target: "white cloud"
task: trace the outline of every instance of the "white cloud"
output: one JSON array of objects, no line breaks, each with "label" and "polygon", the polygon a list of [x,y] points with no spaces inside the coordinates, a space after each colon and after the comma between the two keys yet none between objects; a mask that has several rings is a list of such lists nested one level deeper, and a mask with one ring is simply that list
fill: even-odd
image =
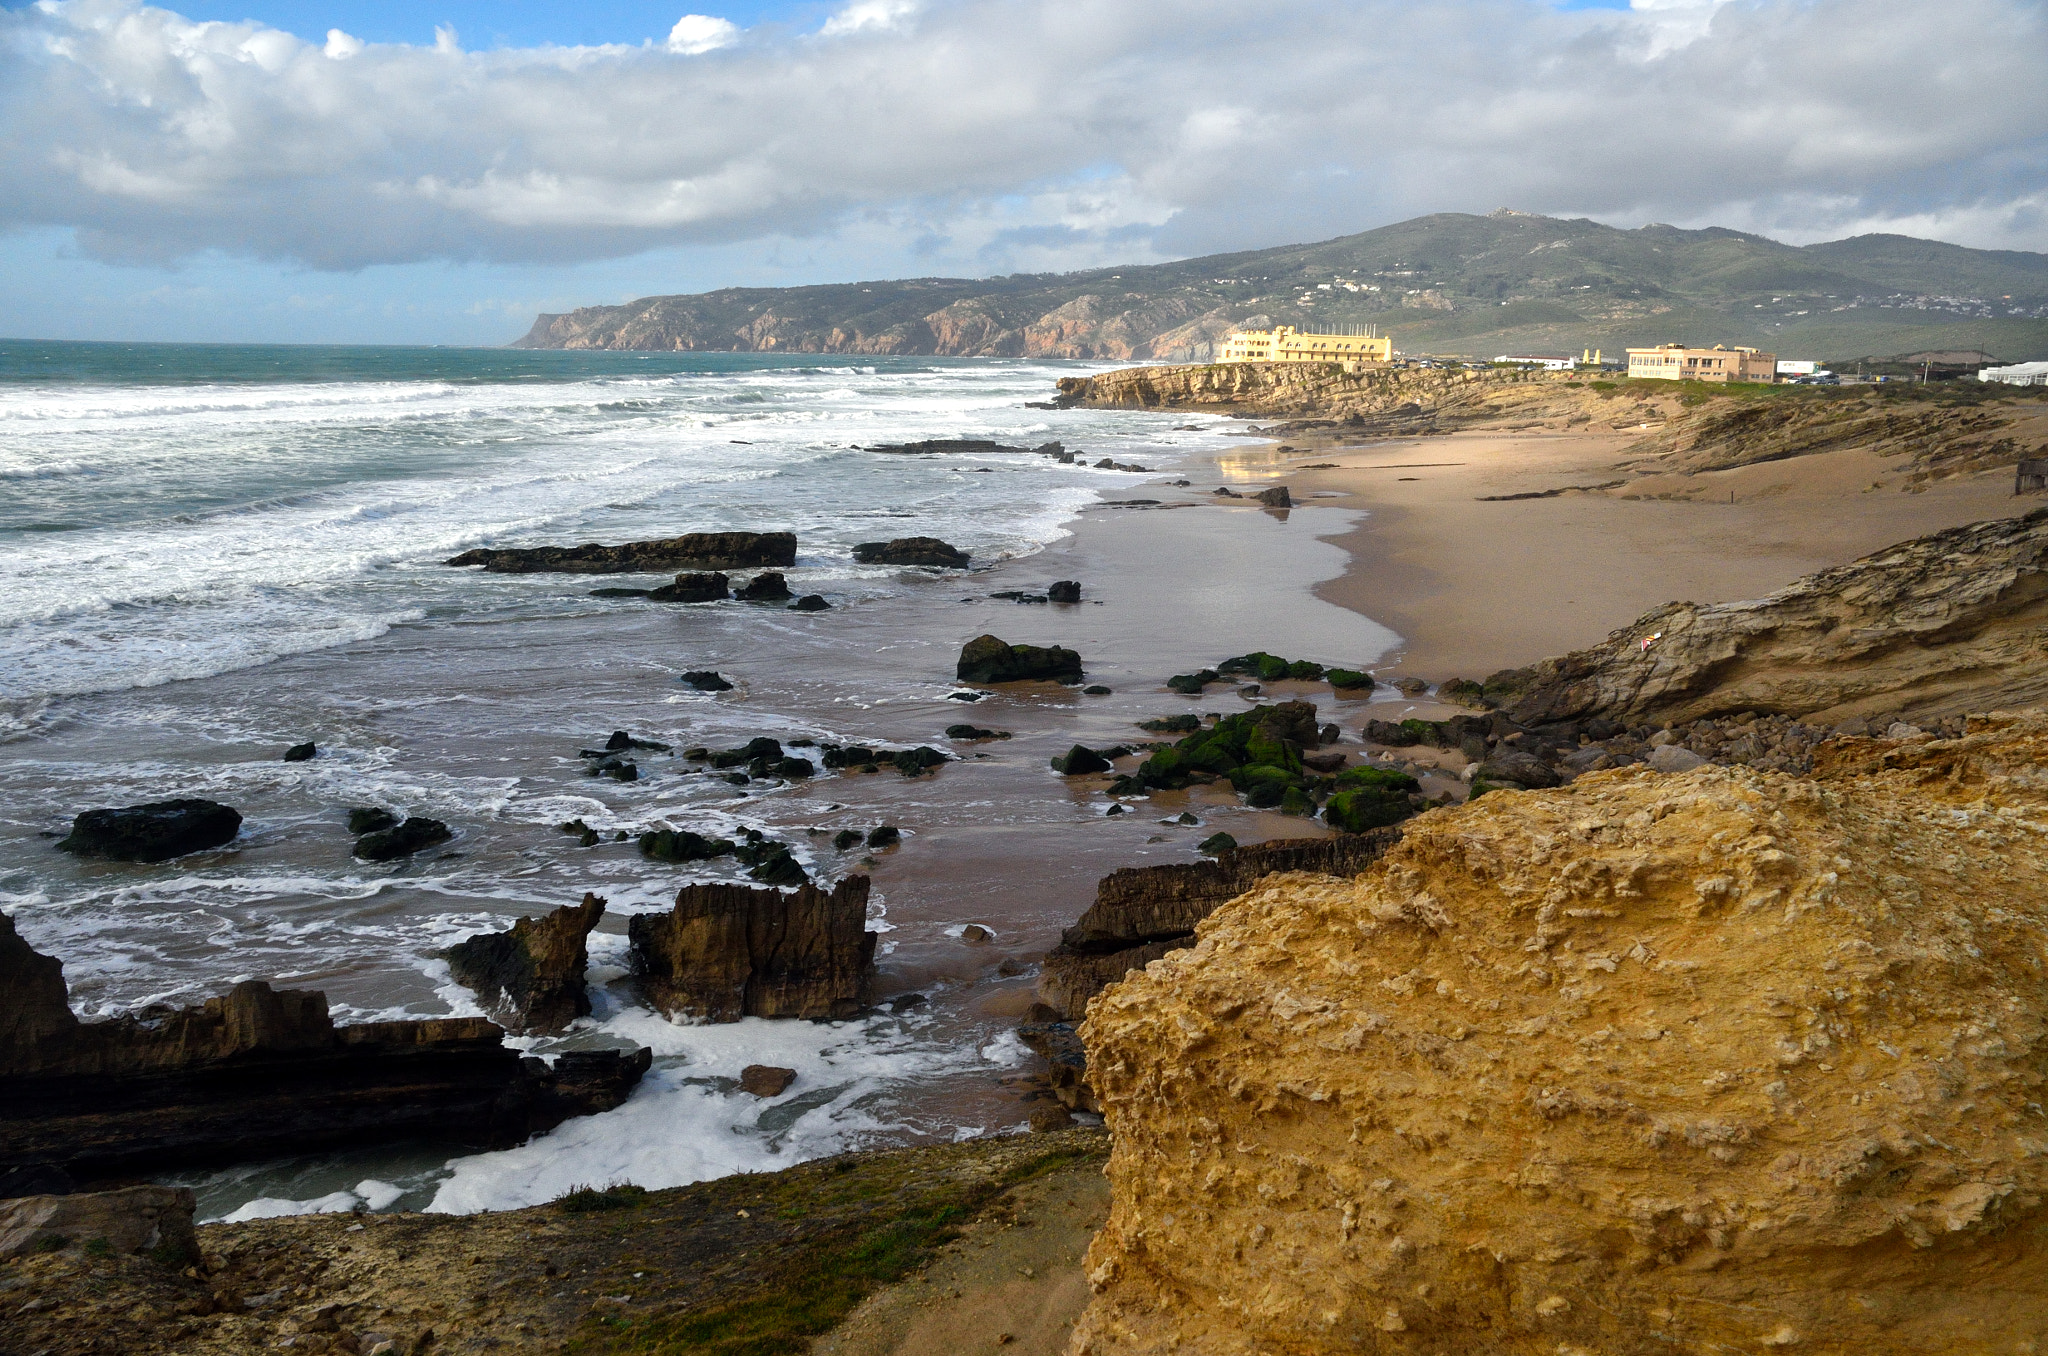
[{"label": "white cloud", "polygon": [[1501,205],[1615,221],[1724,222],[1805,238],[1857,229],[1938,229],[1968,243],[2048,249],[2047,16],[2038,0],[1702,0],[1623,11],[1562,12],[1531,0],[1319,0],[1255,9],[1235,0],[1181,0],[1168,24],[1150,0],[957,0],[916,10],[904,0],[856,0],[808,36],[685,16],[664,45],[464,51],[449,28],[430,47],[361,43],[336,29],[321,46],[254,23],[200,23],[128,0],[59,0],[0,13],[0,227],[72,226],[98,258],[165,262],[211,250],[335,269],[436,258],[555,263],[614,257],[675,243],[799,238],[882,239],[944,259],[1037,269],[1313,239],[1437,210],[1485,211]]},{"label": "white cloud", "polygon": [[687,55],[696,55],[730,45],[738,39],[740,32],[738,26],[723,18],[689,13],[681,17],[672,28],[667,40],[667,46],[670,51]]}]

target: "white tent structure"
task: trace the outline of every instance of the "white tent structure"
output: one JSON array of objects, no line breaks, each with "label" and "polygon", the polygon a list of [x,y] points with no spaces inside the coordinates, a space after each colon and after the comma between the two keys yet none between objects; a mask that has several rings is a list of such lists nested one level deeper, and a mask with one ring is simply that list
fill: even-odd
[{"label": "white tent structure", "polygon": [[2048,385],[2048,361],[2034,361],[2005,366],[1982,368],[1977,375],[1979,381],[2018,385]]}]

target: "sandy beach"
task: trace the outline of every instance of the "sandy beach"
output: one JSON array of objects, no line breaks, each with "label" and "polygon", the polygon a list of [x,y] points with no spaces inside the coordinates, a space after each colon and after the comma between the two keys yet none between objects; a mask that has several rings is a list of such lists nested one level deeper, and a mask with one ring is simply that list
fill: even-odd
[{"label": "sandy beach", "polygon": [[[1939,529],[2026,512],[2040,500],[2014,497],[2009,469],[1956,477],[1912,491],[1902,489],[1907,465],[1863,451],[1831,452],[1710,473],[1638,477],[1613,489],[1573,490],[1547,498],[1497,498],[1620,481],[1616,466],[1635,433],[1472,432],[1353,445],[1287,436],[1295,450],[1283,455],[1271,445],[1244,449],[1222,463],[1233,480],[1288,484],[1295,496],[1336,495],[1327,502],[1369,510],[1355,528],[1333,539],[1352,555],[1345,575],[1317,586],[1318,594],[1398,631],[1404,642],[1378,667],[1382,677],[1473,678],[1592,644],[1652,608],[1676,600],[1707,602],[1758,597],[1803,575]],[[1341,469],[1301,469],[1331,461]]]}]

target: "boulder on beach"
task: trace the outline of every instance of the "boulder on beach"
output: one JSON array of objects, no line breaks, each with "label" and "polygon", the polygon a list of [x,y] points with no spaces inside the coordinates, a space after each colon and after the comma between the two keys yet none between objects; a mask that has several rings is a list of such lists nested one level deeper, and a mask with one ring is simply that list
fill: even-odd
[{"label": "boulder on beach", "polygon": [[1075,650],[1057,646],[1012,645],[993,635],[985,634],[970,641],[963,647],[956,665],[956,679],[963,682],[992,683],[1032,680],[1046,680],[1077,684],[1083,677],[1081,658]]},{"label": "boulder on beach", "polygon": [[857,563],[952,568],[967,568],[971,558],[968,554],[935,537],[922,536],[859,544],[852,549]]},{"label": "boulder on beach", "polygon": [[317,745],[313,742],[310,741],[291,746],[283,754],[282,761],[289,762],[309,761],[315,758],[317,754]]},{"label": "boulder on beach", "polygon": [[378,807],[358,807],[348,811],[347,826],[349,832],[358,836],[396,827],[401,822],[399,817],[388,810]]},{"label": "boulder on beach", "polygon": [[791,891],[722,884],[685,885],[670,913],[636,914],[629,921],[631,964],[650,1003],[670,1018],[732,1022],[748,1016],[818,1019],[851,1017],[866,999],[877,935],[865,929],[870,880],[853,874],[827,892],[807,883]]},{"label": "boulder on beach", "polygon": [[1256,494],[1256,500],[1263,506],[1274,508],[1288,508],[1292,506],[1290,492],[1286,486],[1274,486]]},{"label": "boulder on beach", "polygon": [[476,993],[481,1004],[508,1030],[524,1033],[557,1033],[592,1010],[584,979],[588,964],[587,937],[605,911],[606,900],[587,892],[579,904],[564,906],[537,919],[521,917],[507,931],[478,934],[448,948],[445,954],[453,979]]},{"label": "boulder on beach", "polygon": [[366,861],[389,861],[404,857],[451,839],[454,834],[443,821],[422,817],[409,817],[394,827],[364,834],[354,843],[353,856]]},{"label": "boulder on beach", "polygon": [[653,573],[693,566],[715,568],[787,567],[795,564],[796,538],[793,532],[721,532],[688,534],[679,537],[606,546],[593,543],[574,547],[476,548],[445,561],[450,566],[481,566],[489,572]]},{"label": "boulder on beach", "polygon": [[1109,771],[1112,767],[1111,760],[1098,752],[1083,745],[1075,744],[1064,754],[1056,756],[1050,760],[1052,768],[1064,776],[1086,775]]},{"label": "boulder on beach", "polygon": [[719,572],[692,572],[678,574],[672,583],[651,590],[648,595],[652,601],[683,603],[699,603],[725,600],[731,597],[728,576]]},{"label": "boulder on beach", "polygon": [[735,597],[742,601],[780,601],[789,599],[792,595],[785,576],[782,572],[768,571],[755,576],[736,592]]},{"label": "boulder on beach", "polygon": [[709,838],[688,830],[661,829],[642,833],[637,840],[640,853],[654,860],[677,863],[708,860],[733,853],[737,847],[731,839]]},{"label": "boulder on beach", "polygon": [[796,1071],[790,1068],[756,1064],[747,1066],[742,1070],[738,1082],[739,1090],[762,1099],[770,1099],[781,1096],[793,1083],[797,1076]]},{"label": "boulder on beach", "polygon": [[243,818],[235,808],[205,799],[185,798],[126,807],[89,810],[75,817],[71,834],[57,844],[57,849],[78,855],[116,860],[153,863],[228,844],[237,836]]},{"label": "boulder on beach", "polygon": [[732,690],[733,684],[716,671],[686,671],[678,677],[680,681],[698,691],[719,692]]},{"label": "boulder on beach", "polygon": [[1046,589],[1046,596],[1051,603],[1076,604],[1081,601],[1081,584],[1077,581],[1055,581]]},{"label": "boulder on beach", "polygon": [[827,599],[818,594],[808,594],[797,599],[794,603],[790,604],[788,610],[794,610],[802,612],[817,612],[831,609],[831,605]]}]

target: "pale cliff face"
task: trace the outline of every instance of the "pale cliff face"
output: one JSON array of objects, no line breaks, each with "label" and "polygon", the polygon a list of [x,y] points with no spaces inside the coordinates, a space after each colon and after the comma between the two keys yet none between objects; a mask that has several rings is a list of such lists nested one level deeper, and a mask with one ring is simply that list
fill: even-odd
[{"label": "pale cliff face", "polygon": [[1221,908],[1199,927],[1200,940],[1099,996],[1083,1029],[1094,1083],[1115,1133],[1113,1214],[1087,1259],[1098,1295],[1075,1335],[1074,1352],[1636,1353],[2025,1351],[2048,1325],[2042,1047],[2048,1031],[2048,868],[2048,719],[1988,721],[1955,742],[1854,740],[1825,747],[1814,779],[1709,767],[1675,777],[1618,769],[1555,791],[1495,794],[1412,821],[1402,844],[1357,879],[1282,875]]}]

